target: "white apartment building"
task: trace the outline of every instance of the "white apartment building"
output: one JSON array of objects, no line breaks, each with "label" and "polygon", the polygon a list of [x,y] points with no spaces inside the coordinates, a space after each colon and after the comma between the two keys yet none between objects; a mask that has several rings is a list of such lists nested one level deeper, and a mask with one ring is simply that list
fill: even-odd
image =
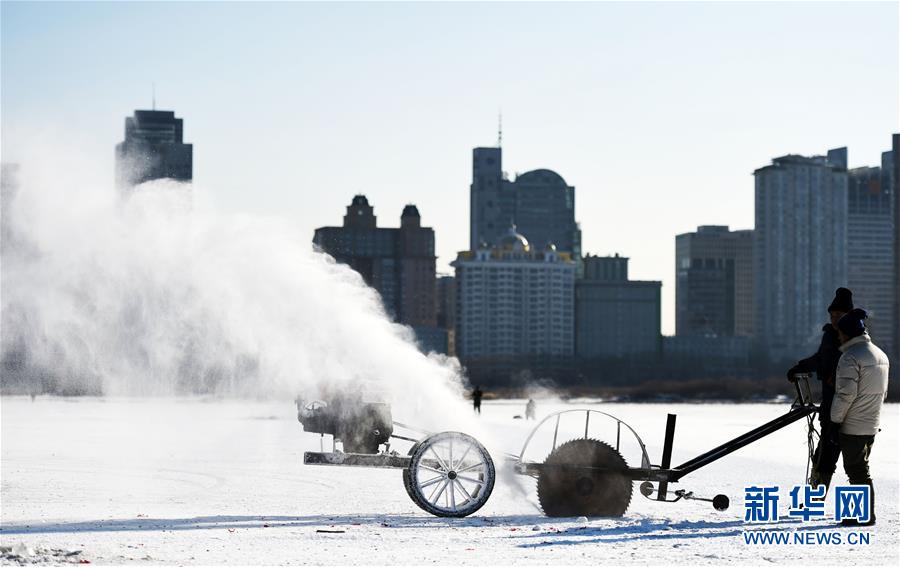
[{"label": "white apartment building", "polygon": [[458,357],[468,359],[523,355],[538,356],[572,356],[574,352],[574,289],[576,265],[569,253],[557,251],[553,244],[534,251],[526,238],[516,232],[514,225],[493,247],[483,246],[474,251],[460,252],[452,264],[456,271],[457,295],[456,346]]}]

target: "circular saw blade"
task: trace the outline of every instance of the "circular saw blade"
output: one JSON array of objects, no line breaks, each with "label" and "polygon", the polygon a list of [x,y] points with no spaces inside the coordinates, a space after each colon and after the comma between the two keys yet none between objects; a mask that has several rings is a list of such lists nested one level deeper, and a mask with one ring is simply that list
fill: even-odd
[{"label": "circular saw blade", "polygon": [[538,477],[537,489],[539,502],[545,514],[551,517],[590,516],[622,516],[628,508],[632,494],[632,482],[626,473],[628,466],[623,457],[611,446],[600,441],[584,438],[569,441],[557,447],[546,459]]}]

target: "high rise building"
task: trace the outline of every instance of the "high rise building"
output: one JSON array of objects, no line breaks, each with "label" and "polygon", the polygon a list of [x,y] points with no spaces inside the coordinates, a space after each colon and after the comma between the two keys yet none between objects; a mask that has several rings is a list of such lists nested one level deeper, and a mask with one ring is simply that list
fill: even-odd
[{"label": "high rise building", "polygon": [[533,249],[527,239],[512,226],[492,247],[483,246],[474,251],[460,252],[455,260],[457,297],[456,340],[457,355],[464,359],[518,356],[571,357],[574,353],[574,289],[575,265],[570,253],[557,251],[552,244]]},{"label": "high rise building", "polygon": [[633,281],[628,279],[628,258],[617,255],[610,257],[600,257],[588,255],[584,256],[584,277],[577,280],[575,285],[576,325],[576,355],[583,358],[659,355],[661,347],[661,281]]},{"label": "high rise building", "polygon": [[[894,240],[894,317],[893,315],[895,347],[893,355],[895,361],[900,364],[900,134],[895,133],[892,137],[892,160],[889,179],[893,198]],[[891,368],[897,368],[896,364]],[[896,376],[896,369],[893,374]]]},{"label": "high rise building", "polygon": [[348,265],[360,274],[366,283],[378,291],[386,310],[396,321],[413,327],[424,350],[446,351],[446,333],[437,327],[436,314],[435,255],[435,236],[432,228],[422,226],[419,212],[415,206],[407,204],[401,215],[400,228],[378,228],[373,208],[364,195],[356,195],[349,205],[341,227],[322,227],[315,230],[314,243],[337,260]]},{"label": "high rise building", "polygon": [[753,249],[752,230],[742,230],[730,231],[727,226],[699,226],[696,232],[685,233],[676,236],[676,335],[732,336],[750,336],[753,332],[753,296],[752,255]]},{"label": "high rise building", "polygon": [[502,148],[494,147],[473,149],[473,179],[470,188],[470,250],[477,250],[482,243],[493,244],[503,237],[511,223],[515,224],[518,231],[535,247],[542,247],[552,242],[559,251],[571,253],[577,262],[581,252],[581,231],[575,220],[575,188],[568,185],[560,175],[550,170],[540,169],[521,174],[511,182],[502,170]]},{"label": "high rise building", "polygon": [[815,349],[821,337],[821,326],[828,321],[827,308],[837,287],[847,285],[847,149],[841,148],[827,152],[827,156],[806,157],[797,155],[789,155],[773,159],[772,164],[755,170],[755,222],[753,258],[754,266],[754,334],[771,359],[794,359]]},{"label": "high rise building", "polygon": [[847,242],[848,286],[853,291],[855,304],[866,309],[870,316],[867,324],[873,340],[887,352],[893,354],[895,345],[893,316],[895,291],[894,282],[893,195],[891,191],[890,171],[893,166],[892,152],[883,152],[881,167],[863,167],[850,170],[848,176],[848,238]]},{"label": "high rise building", "polygon": [[183,144],[183,119],[175,117],[174,111],[136,110],[133,115],[125,119],[125,140],[116,146],[116,183],[119,190],[126,191],[138,184],[155,179],[170,179],[187,182],[192,180],[192,144]]},{"label": "high rise building", "polygon": [[469,250],[477,250],[482,244],[495,243],[504,235],[515,216],[515,200],[505,174],[502,170],[502,151],[499,146],[473,149],[473,176],[470,188],[470,241]]}]

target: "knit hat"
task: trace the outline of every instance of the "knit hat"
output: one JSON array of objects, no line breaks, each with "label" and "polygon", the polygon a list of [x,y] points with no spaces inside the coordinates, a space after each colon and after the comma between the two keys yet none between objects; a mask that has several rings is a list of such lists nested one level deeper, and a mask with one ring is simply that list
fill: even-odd
[{"label": "knit hat", "polygon": [[851,338],[862,335],[866,331],[865,319],[869,316],[864,309],[856,308],[842,316],[838,321],[837,326],[844,334]]},{"label": "knit hat", "polygon": [[852,298],[852,293],[848,288],[841,287],[836,290],[834,299],[828,308],[828,312],[837,311],[848,313],[854,308]]}]

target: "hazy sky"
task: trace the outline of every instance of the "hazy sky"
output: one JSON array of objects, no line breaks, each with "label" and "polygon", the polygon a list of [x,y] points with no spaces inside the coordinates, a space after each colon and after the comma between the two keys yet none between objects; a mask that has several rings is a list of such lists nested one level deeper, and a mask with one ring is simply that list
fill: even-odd
[{"label": "hazy sky", "polygon": [[898,127],[898,3],[362,3],[18,3],[2,2],[2,159],[24,162],[26,141],[36,132],[78,147],[113,175],[113,147],[123,136],[125,115],[151,105],[151,83],[156,83],[157,109],[173,109],[185,122],[185,140],[194,144],[194,177],[224,209],[284,216],[312,234],[315,226],[338,225],[354,193],[366,193],[382,226],[398,226],[403,205],[415,202],[427,226],[435,227],[440,272],[468,243],[468,202],[472,147],[497,144],[497,112],[502,108],[504,168],[511,175],[538,168],[554,169],[576,188],[576,209],[586,252],[630,256],[632,278],[663,280],[663,332],[674,332],[674,236],[705,224],[753,227],[753,170],[786,153],[813,154],[848,145],[851,166],[876,165]]}]

